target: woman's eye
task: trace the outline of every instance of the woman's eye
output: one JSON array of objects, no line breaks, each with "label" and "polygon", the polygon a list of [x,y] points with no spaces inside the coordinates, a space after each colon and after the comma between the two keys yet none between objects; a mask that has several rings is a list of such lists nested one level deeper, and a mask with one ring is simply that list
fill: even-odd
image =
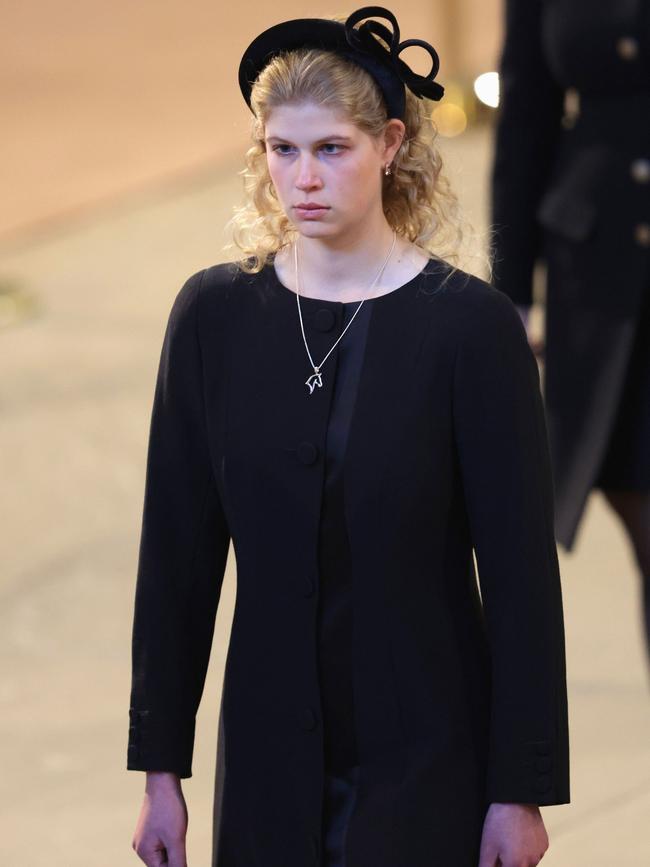
[{"label": "woman's eye", "polygon": [[[286,151],[280,151],[279,148],[289,148],[292,146],[279,144],[273,147],[273,150],[278,152],[282,155],[286,155]],[[340,145],[333,143],[326,143],[321,146],[323,148],[337,148],[344,149],[344,147]],[[334,155],[334,152],[330,151],[326,151],[328,155]]]}]

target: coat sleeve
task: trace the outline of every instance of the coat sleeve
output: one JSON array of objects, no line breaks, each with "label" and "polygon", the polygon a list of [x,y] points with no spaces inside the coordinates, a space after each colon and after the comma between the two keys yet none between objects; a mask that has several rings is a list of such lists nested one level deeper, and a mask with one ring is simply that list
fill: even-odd
[{"label": "coat sleeve", "polygon": [[516,304],[529,305],[532,301],[533,267],[539,254],[540,230],[535,215],[548,178],[561,128],[564,100],[564,90],[552,75],[544,55],[541,37],[541,18],[542,0],[505,0],[504,40],[499,63],[500,97],[496,120],[494,152],[491,174],[491,221],[493,233],[491,251],[493,285],[508,295]]},{"label": "coat sleeve", "polygon": [[505,294],[487,285],[475,304],[468,304],[456,353],[453,390],[455,439],[469,526],[477,565],[491,664],[491,706],[486,801],[545,805],[569,803],[569,741],[563,605],[554,528],[554,499],[552,473],[538,367],[516,307]]},{"label": "coat sleeve", "polygon": [[127,770],[155,770],[175,772],[181,779],[192,776],[191,768],[196,714],[204,686],[230,538],[211,463],[205,414],[201,355],[197,327],[197,307],[204,270],[192,275],[179,290],[169,315],[160,358],[150,423],[143,512],[132,628],[132,671]]}]

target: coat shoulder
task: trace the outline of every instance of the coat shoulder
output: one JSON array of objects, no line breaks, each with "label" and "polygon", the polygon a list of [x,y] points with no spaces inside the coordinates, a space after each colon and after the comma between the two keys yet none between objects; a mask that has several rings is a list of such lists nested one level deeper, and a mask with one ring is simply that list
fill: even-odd
[{"label": "coat shoulder", "polygon": [[204,291],[213,294],[226,293],[232,286],[238,286],[243,283],[249,283],[254,282],[262,276],[261,272],[255,273],[249,273],[244,271],[240,266],[239,261],[226,261],[209,266],[205,269],[204,284]]},{"label": "coat shoulder", "polygon": [[170,311],[168,327],[172,335],[179,333],[194,333],[200,336],[224,320],[225,306],[229,296],[229,291],[237,276],[238,270],[235,263],[225,262],[199,269],[187,277],[176,294]]},{"label": "coat shoulder", "polygon": [[461,269],[447,270],[442,280],[434,275],[431,283],[434,297],[439,295],[444,304],[445,314],[445,327],[451,327],[460,340],[487,341],[502,339],[527,339],[525,328],[515,304],[507,294],[481,278]]},{"label": "coat shoulder", "polygon": [[245,287],[252,288],[265,280],[265,272],[249,273],[243,270],[238,261],[228,261],[214,264],[204,269],[201,290],[203,300],[199,303],[209,309],[216,307],[220,308],[233,296],[240,293]]},{"label": "coat shoulder", "polygon": [[197,300],[204,273],[204,269],[194,273],[187,278],[175,295],[168,317],[167,327],[170,338],[174,338],[176,334],[188,333],[194,331],[197,315]]}]

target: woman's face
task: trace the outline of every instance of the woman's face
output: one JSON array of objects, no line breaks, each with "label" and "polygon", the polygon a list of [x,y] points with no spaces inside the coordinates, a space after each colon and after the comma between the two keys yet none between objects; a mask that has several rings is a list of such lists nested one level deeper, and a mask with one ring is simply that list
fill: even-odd
[{"label": "woman's face", "polygon": [[[308,102],[297,105],[284,105],[274,108],[266,124],[265,137],[268,169],[280,203],[284,211],[301,233],[310,237],[330,237],[348,232],[356,227],[366,225],[376,226],[377,213],[382,214],[381,179],[385,164],[391,161],[400,144],[404,128],[401,121],[392,118],[386,140],[376,141],[331,109]],[[303,210],[298,207],[301,203],[320,204],[320,209]]]}]

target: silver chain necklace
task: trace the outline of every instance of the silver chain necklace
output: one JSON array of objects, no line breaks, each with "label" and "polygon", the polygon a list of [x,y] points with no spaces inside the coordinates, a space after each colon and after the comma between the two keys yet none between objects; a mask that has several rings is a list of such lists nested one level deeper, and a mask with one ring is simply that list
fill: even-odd
[{"label": "silver chain necklace", "polygon": [[[360,309],[366,298],[362,299],[350,320],[339,337],[322,360],[319,365],[315,365],[308,346],[305,334],[299,298],[300,298],[300,288],[298,272],[298,245],[296,241],[294,244],[294,254],[296,289],[297,289],[296,296],[301,329],[306,350],[312,367],[314,371],[305,382],[309,389],[309,394],[313,393],[316,386],[323,387],[321,368],[327,359],[349,328]],[[381,275],[393,251],[396,241],[396,230],[393,233],[393,241],[390,250],[371,285],[366,292],[369,292],[373,288]]]}]

